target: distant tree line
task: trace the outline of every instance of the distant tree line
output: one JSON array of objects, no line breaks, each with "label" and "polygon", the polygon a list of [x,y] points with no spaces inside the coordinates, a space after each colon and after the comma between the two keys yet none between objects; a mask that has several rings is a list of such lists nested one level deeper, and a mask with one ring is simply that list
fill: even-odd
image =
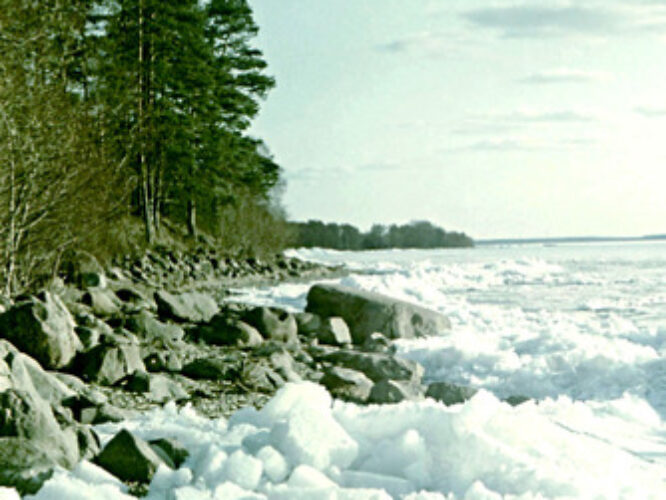
[{"label": "distant tree line", "polygon": [[386,226],[377,224],[373,225],[369,231],[364,233],[350,224],[325,223],[318,220],[311,220],[307,222],[290,222],[294,234],[293,245],[297,247],[318,247],[345,250],[355,250],[401,248],[429,248],[470,247],[474,246],[473,240],[464,233],[456,232],[449,232],[426,221],[417,221],[402,225],[394,225]]},{"label": "distant tree line", "polygon": [[[48,0],[42,1],[0,0],[0,263],[0,278],[9,296],[27,287],[44,272],[55,273],[67,252],[76,247],[96,254],[124,252],[130,247],[154,244],[165,237],[166,229],[183,227],[182,236],[196,242],[201,232],[216,238],[215,246],[250,251],[261,245],[279,246],[285,242],[273,235],[281,230],[284,218],[274,199],[280,184],[280,169],[261,140],[248,136],[246,131],[259,110],[259,103],[276,82],[265,73],[266,62],[251,42],[258,30],[246,0]],[[243,231],[243,223],[251,223],[250,238],[240,239],[229,231]]]}]

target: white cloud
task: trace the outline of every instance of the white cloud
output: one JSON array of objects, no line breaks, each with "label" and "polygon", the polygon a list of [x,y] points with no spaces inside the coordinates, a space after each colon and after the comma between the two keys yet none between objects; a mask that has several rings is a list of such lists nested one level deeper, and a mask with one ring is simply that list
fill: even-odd
[{"label": "white cloud", "polygon": [[547,84],[570,83],[586,83],[603,81],[608,79],[609,75],[605,73],[572,69],[564,68],[557,68],[559,69],[546,70],[533,73],[518,80],[522,83],[538,85]]},{"label": "white cloud", "polygon": [[666,107],[641,106],[635,108],[635,112],[647,118],[661,118],[666,117]]}]

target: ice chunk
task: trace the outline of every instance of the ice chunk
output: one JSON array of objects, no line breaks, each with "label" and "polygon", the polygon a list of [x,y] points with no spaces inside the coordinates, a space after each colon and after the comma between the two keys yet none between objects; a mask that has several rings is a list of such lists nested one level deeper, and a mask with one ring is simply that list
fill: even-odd
[{"label": "ice chunk", "polygon": [[398,477],[369,472],[350,470],[342,471],[341,480],[342,484],[346,487],[359,488],[366,488],[385,489],[392,497],[399,497],[413,492],[416,488],[409,480]]},{"label": "ice chunk", "polygon": [[214,500],[255,500],[266,499],[265,495],[257,494],[242,488],[236,484],[231,482],[224,482],[216,487],[213,494]]},{"label": "ice chunk", "polygon": [[247,490],[252,490],[256,488],[262,475],[263,467],[262,461],[245,453],[241,450],[237,450],[229,456],[225,463],[224,470],[224,474],[227,479]]},{"label": "ice chunk", "polygon": [[167,496],[167,500],[214,500],[209,490],[203,490],[192,486],[184,486],[171,491]]},{"label": "ice chunk", "polygon": [[319,470],[318,470],[306,465],[300,465],[294,469],[287,483],[288,486],[292,488],[305,488],[322,489],[335,488],[338,486]]},{"label": "ice chunk", "polygon": [[262,461],[265,475],[274,483],[278,483],[283,481],[289,472],[289,466],[283,456],[271,446],[265,446],[257,453],[256,457]]},{"label": "ice chunk", "polygon": [[150,491],[165,492],[179,487],[188,485],[192,480],[193,476],[192,472],[189,468],[183,467],[177,470],[174,470],[164,465],[160,465],[152,479],[150,486]]},{"label": "ice chunk", "polygon": [[326,389],[319,385],[308,382],[301,383],[289,383],[282,387],[268,403],[264,406],[260,412],[262,416],[270,421],[284,418],[296,411],[305,408],[325,413],[330,410],[332,403],[332,398]]},{"label": "ice chunk", "polygon": [[308,408],[296,407],[286,419],[275,424],[271,431],[271,441],[274,447],[283,453],[288,461],[293,464],[305,464],[323,470],[332,465],[347,467],[354,461],[358,452],[358,445],[332,416],[330,411],[325,412]]},{"label": "ice chunk", "polygon": [[78,464],[72,471],[73,476],[87,483],[94,484],[109,484],[114,485],[124,492],[126,492],[127,488],[119,479],[100,467],[86,460],[84,460]]},{"label": "ice chunk", "polygon": [[49,480],[45,482],[42,487],[35,496],[27,496],[25,500],[59,500],[63,499],[74,500],[134,500],[135,497],[126,494],[122,492],[117,484],[106,483],[98,484],[92,484],[73,476],[66,471],[62,470],[57,470]]}]

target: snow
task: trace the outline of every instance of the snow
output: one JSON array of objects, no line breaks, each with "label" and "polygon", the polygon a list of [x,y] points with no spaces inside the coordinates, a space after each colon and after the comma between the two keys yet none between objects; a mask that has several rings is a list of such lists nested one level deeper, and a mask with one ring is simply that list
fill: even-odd
[{"label": "snow", "polygon": [[[145,439],[168,437],[180,440],[191,454],[177,472],[161,467],[151,482],[149,500],[262,498],[269,499],[349,499],[468,500],[584,498],[625,499],[661,499],[666,491],[666,297],[666,244],[653,243],[640,245],[480,248],[470,251],[331,252],[316,249],[294,252],[327,263],[350,262],[359,272],[335,281],[351,286],[384,293],[441,311],[452,319],[452,331],[435,338],[396,341],[398,354],[424,364],[426,381],[442,380],[480,389],[470,401],[449,407],[432,400],[363,406],[333,400],[323,388],[311,383],[286,384],[261,410],[243,408],[227,419],[203,419],[191,407],[177,408],[174,403],[126,421],[96,427],[104,444],[123,426]],[[73,472],[58,471],[34,498],[50,500],[64,498],[129,498],[123,486],[93,465],[83,461]],[[303,310],[308,284],[291,284],[275,287],[242,289],[233,299]],[[514,408],[501,400],[514,394],[533,398]],[[0,489],[0,499],[17,497],[12,490]]]}]

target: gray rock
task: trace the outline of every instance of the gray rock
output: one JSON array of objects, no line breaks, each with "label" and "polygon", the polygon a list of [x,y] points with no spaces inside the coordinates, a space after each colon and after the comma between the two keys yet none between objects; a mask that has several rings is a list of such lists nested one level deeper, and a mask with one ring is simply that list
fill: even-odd
[{"label": "gray rock", "polygon": [[150,293],[140,288],[128,285],[125,285],[115,291],[116,296],[124,303],[138,309],[145,309],[153,311],[157,311],[157,305]]},{"label": "gray rock", "polygon": [[264,307],[257,307],[245,313],[243,320],[250,324],[258,330],[264,338],[292,344],[299,344],[297,323],[293,315],[280,309]]},{"label": "gray rock", "polygon": [[179,294],[172,294],[162,290],[158,290],[154,295],[158,308],[158,313],[160,317],[183,322],[201,323],[209,321],[213,316],[219,312],[219,307],[211,296],[198,292],[187,292]]},{"label": "gray rock", "polygon": [[83,346],[74,331],[75,324],[72,316],[59,298],[45,291],[39,296],[31,297],[27,301],[18,303],[0,316],[0,337],[4,337],[20,350],[36,359],[44,368],[51,369],[63,368],[71,362],[77,351],[81,350]]},{"label": "gray rock", "polygon": [[211,345],[234,345],[240,347],[254,347],[259,345],[263,342],[263,338],[257,329],[250,325],[242,321],[232,318],[230,318],[223,314],[218,314],[208,323],[199,327],[195,333],[198,338]]},{"label": "gray rock", "polygon": [[168,372],[180,372],[182,369],[182,362],[179,355],[173,351],[159,351],[148,354],[144,359],[144,363],[148,371],[153,372],[167,371]]},{"label": "gray rock", "polygon": [[277,373],[273,368],[264,363],[260,362],[258,363],[249,363],[244,365],[239,378],[244,386],[255,391],[270,393],[274,392],[277,388],[282,387],[285,383],[284,378]]},{"label": "gray rock", "polygon": [[98,465],[123,481],[149,482],[161,463],[169,466],[158,456],[148,443],[124,429],[116,434],[103,449],[95,460]]},{"label": "gray rock", "polygon": [[373,352],[388,353],[392,354],[396,351],[390,340],[385,337],[382,333],[378,332],[374,332],[367,337],[361,348],[364,352]]},{"label": "gray rock", "polygon": [[332,284],[316,284],[308,292],[306,311],[325,317],[338,316],[343,318],[349,326],[354,343],[362,345],[370,334],[382,331],[389,339],[419,337],[440,334],[450,328],[450,321],[446,316],[413,304],[379,294]]},{"label": "gray rock", "polygon": [[20,490],[27,491],[39,486],[49,476],[49,472],[56,466],[72,468],[79,458],[78,440],[75,432],[61,429],[50,406],[46,401],[27,392],[8,389],[0,394],[0,485],[15,486]]},{"label": "gray rock", "polygon": [[340,346],[348,344],[351,344],[352,340],[348,326],[342,318],[338,317],[329,317],[321,320],[321,325],[316,334],[317,339],[322,343],[332,345]]},{"label": "gray rock", "polygon": [[319,381],[329,392],[334,398],[357,403],[365,403],[369,397],[373,384],[372,380],[361,372],[351,369],[334,366],[326,369],[323,376]]},{"label": "gray rock", "polygon": [[435,382],[430,384],[429,383],[425,396],[441,402],[448,406],[461,403],[473,397],[477,390],[469,387],[455,385],[445,382]]},{"label": "gray rock", "polygon": [[139,337],[151,342],[158,342],[164,345],[171,345],[180,341],[184,338],[185,332],[180,326],[161,322],[155,318],[147,310],[142,310],[127,319],[125,323],[128,329]]},{"label": "gray rock", "polygon": [[162,375],[151,374],[141,371],[137,371],[127,377],[124,384],[124,388],[129,391],[141,393],[145,393],[150,400],[158,402],[164,402],[172,400],[178,401],[188,398],[188,393],[176,382]]},{"label": "gray rock", "polygon": [[138,370],[145,371],[145,367],[141,358],[139,346],[128,342],[128,343],[113,345],[100,345],[78,356],[75,363],[78,372],[84,379],[106,385],[112,385],[131,373]]},{"label": "gray rock", "polygon": [[407,380],[419,383],[423,375],[423,369],[421,365],[414,361],[398,358],[393,356],[380,353],[369,353],[347,350],[335,350],[324,355],[321,359],[329,363],[362,372],[372,380],[376,382],[387,379],[392,380]]},{"label": "gray rock", "polygon": [[381,404],[386,404],[397,403],[406,400],[412,400],[416,399],[420,396],[419,392],[419,388],[409,381],[381,380],[373,385],[367,400],[368,403]]},{"label": "gray rock", "polygon": [[95,287],[97,288],[88,288],[81,298],[82,303],[89,306],[95,315],[106,318],[118,315],[121,309],[122,303],[111,289]]},{"label": "gray rock", "polygon": [[320,329],[322,325],[322,318],[314,313],[304,312],[294,313],[297,324],[298,334],[305,337],[314,337],[315,335]]},{"label": "gray rock", "polygon": [[184,366],[181,372],[185,376],[193,379],[226,380],[232,379],[237,377],[241,369],[240,365],[228,361],[220,358],[198,358]]},{"label": "gray rock", "polygon": [[44,371],[34,359],[20,352],[11,344],[4,340],[0,340],[0,392],[10,388],[30,393],[36,398],[41,398],[54,405],[58,405],[63,399],[75,395],[75,391],[70,388],[52,373]]}]

